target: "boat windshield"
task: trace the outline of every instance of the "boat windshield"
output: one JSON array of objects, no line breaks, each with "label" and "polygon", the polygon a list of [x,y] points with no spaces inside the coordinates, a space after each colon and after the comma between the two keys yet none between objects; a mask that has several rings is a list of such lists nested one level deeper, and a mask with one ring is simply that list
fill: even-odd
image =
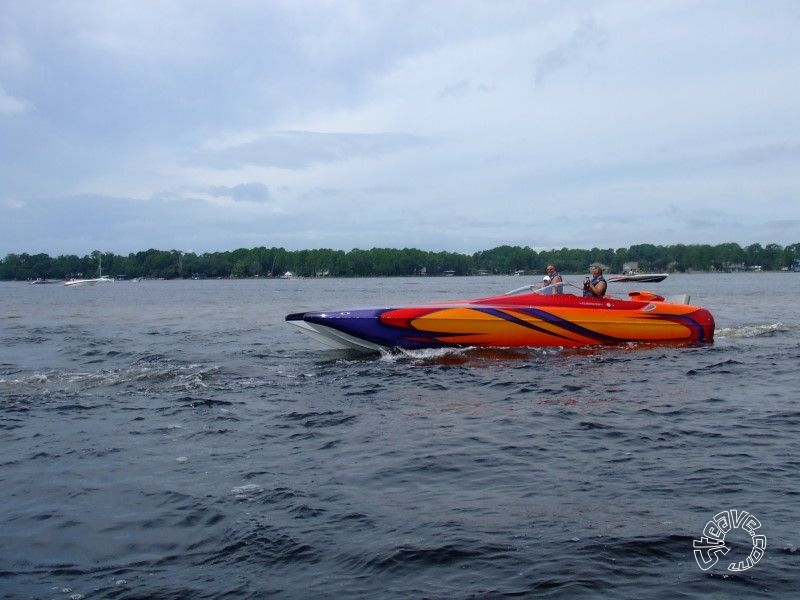
[{"label": "boat windshield", "polygon": [[565,289],[569,282],[561,282],[559,283],[546,285],[538,284],[530,284],[511,290],[504,295],[515,295],[525,293],[532,293],[544,295],[551,295],[556,293],[559,286],[561,287],[561,294],[568,293]]}]

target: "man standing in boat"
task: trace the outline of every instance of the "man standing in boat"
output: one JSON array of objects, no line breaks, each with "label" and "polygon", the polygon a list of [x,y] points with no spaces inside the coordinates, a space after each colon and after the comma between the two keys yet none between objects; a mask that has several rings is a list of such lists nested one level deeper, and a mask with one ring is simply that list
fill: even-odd
[{"label": "man standing in boat", "polygon": [[593,264],[590,268],[591,278],[587,276],[584,280],[583,289],[583,297],[589,297],[601,298],[605,295],[607,287],[607,283],[602,274],[604,269],[598,264]]}]

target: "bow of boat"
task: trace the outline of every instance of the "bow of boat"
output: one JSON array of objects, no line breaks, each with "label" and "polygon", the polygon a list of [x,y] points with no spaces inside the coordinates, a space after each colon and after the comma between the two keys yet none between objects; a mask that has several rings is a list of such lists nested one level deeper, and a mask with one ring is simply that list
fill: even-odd
[{"label": "bow of boat", "polygon": [[[286,321],[299,329],[304,333],[333,349],[340,350],[354,350],[362,352],[373,352],[390,349],[388,347],[354,335],[352,331],[342,329],[341,322],[334,321],[328,312],[311,312],[291,313],[285,317]],[[341,311],[348,313],[352,311]]]}]

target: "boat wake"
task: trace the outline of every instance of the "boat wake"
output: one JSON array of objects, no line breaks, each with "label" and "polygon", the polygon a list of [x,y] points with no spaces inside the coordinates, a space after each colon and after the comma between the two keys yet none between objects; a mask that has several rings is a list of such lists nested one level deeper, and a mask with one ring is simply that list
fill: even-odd
[{"label": "boat wake", "polygon": [[100,387],[110,387],[141,384],[164,383],[178,389],[208,388],[206,381],[219,371],[219,366],[189,365],[133,366],[119,369],[102,369],[92,372],[73,371],[53,369],[26,374],[22,373],[9,376],[0,376],[0,385],[6,389],[39,387],[44,391],[87,390]]},{"label": "boat wake", "polygon": [[531,347],[490,347],[467,346],[463,347],[428,348],[424,349],[395,349],[391,352],[381,351],[380,361],[395,363],[443,364],[450,365],[486,361],[494,362],[503,360],[514,361],[521,361],[539,359],[544,356],[563,353],[565,349],[554,347],[539,348]]},{"label": "boat wake", "polygon": [[407,349],[395,349],[392,351],[381,351],[380,360],[386,362],[423,361],[433,361],[453,358],[462,357],[469,353],[472,348],[466,347],[449,347],[445,348]]},{"label": "boat wake", "polygon": [[790,332],[790,328],[779,322],[772,324],[752,325],[719,329],[717,332],[718,335],[725,338],[747,338],[770,337]]},{"label": "boat wake", "polygon": [[629,342],[616,345],[600,347],[589,345],[578,347],[486,347],[474,346],[409,349],[395,348],[368,355],[351,350],[332,350],[336,355],[335,361],[338,365],[343,363],[361,364],[375,362],[389,364],[444,365],[449,366],[491,364],[495,366],[505,361],[511,364],[529,361],[541,361],[556,357],[576,357],[580,358],[601,356],[627,355],[632,352],[652,352],[664,348],[693,346],[685,342],[663,343]]}]

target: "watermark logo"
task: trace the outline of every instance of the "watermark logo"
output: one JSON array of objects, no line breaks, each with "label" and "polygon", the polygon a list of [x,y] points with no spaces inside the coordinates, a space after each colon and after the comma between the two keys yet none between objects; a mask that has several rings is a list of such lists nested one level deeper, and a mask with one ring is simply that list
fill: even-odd
[{"label": "watermark logo", "polygon": [[693,540],[694,556],[699,567],[705,572],[717,564],[720,554],[726,556],[731,548],[725,545],[725,537],[731,530],[741,529],[750,535],[752,542],[752,548],[746,559],[730,563],[727,568],[728,571],[738,572],[745,571],[751,568],[761,560],[765,553],[767,541],[765,536],[755,533],[761,526],[760,521],[748,512],[732,509],[718,513],[705,525],[700,540]]}]

